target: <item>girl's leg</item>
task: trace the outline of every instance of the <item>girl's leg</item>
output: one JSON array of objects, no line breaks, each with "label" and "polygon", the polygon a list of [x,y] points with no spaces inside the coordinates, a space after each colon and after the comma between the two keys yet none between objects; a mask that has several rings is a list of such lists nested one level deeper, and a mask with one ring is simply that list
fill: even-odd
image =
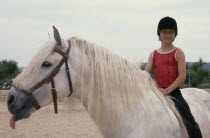
[{"label": "girl's leg", "polygon": [[171,96],[173,101],[174,101],[175,106],[178,110],[180,114],[181,115],[186,128],[188,131],[190,138],[202,138],[202,135],[200,129],[193,116],[187,103],[183,97],[181,93],[179,88],[176,89],[168,95],[170,95]]}]

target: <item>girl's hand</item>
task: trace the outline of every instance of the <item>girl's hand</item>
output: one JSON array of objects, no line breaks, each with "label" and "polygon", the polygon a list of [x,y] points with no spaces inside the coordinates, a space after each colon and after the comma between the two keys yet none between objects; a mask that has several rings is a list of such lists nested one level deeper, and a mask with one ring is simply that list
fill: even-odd
[{"label": "girl's hand", "polygon": [[167,95],[169,93],[168,90],[163,88],[159,88],[160,91],[165,95]]}]

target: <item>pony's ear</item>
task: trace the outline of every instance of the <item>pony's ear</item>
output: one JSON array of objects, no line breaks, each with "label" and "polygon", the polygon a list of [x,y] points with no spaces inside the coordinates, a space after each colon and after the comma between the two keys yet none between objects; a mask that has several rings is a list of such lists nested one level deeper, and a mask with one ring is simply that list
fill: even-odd
[{"label": "pony's ear", "polygon": [[58,31],[55,27],[56,26],[53,26],[54,34],[54,38],[59,45],[63,44],[61,42],[61,38]]}]

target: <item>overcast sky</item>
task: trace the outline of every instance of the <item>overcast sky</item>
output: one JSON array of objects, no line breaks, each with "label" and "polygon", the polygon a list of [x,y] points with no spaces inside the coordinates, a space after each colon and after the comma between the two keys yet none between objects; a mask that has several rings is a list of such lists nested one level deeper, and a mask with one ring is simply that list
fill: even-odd
[{"label": "overcast sky", "polygon": [[52,34],[52,26],[55,25],[59,30],[61,35],[65,40],[73,36],[77,36],[103,46],[113,51],[122,56],[134,61],[146,61],[151,51],[160,47],[160,42],[156,34],[157,24],[162,17],[169,16],[175,18],[178,24],[178,35],[174,43],[175,46],[182,48],[185,53],[187,61],[198,61],[199,57],[202,57],[205,62],[210,62],[210,0],[59,0],[55,1],[51,0],[0,0],[0,60],[4,59],[8,59],[16,60],[19,64],[19,66],[24,66],[29,62],[32,57],[48,39],[48,33]]}]

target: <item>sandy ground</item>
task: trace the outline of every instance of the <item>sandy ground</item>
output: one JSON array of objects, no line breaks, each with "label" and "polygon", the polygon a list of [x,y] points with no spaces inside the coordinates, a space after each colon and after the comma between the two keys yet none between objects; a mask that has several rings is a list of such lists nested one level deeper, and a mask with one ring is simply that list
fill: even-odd
[{"label": "sandy ground", "polygon": [[75,106],[70,109],[72,110],[69,110],[69,106],[64,103],[66,102],[60,101],[58,104],[58,114],[54,113],[53,105],[50,105],[41,109],[33,114],[31,116],[29,119],[26,119],[16,122],[16,128],[15,130],[11,129],[9,125],[10,113],[8,112],[5,99],[6,91],[0,91],[0,138],[101,138],[102,136],[93,122],[90,118],[89,115],[81,105],[77,102],[75,102]]}]

